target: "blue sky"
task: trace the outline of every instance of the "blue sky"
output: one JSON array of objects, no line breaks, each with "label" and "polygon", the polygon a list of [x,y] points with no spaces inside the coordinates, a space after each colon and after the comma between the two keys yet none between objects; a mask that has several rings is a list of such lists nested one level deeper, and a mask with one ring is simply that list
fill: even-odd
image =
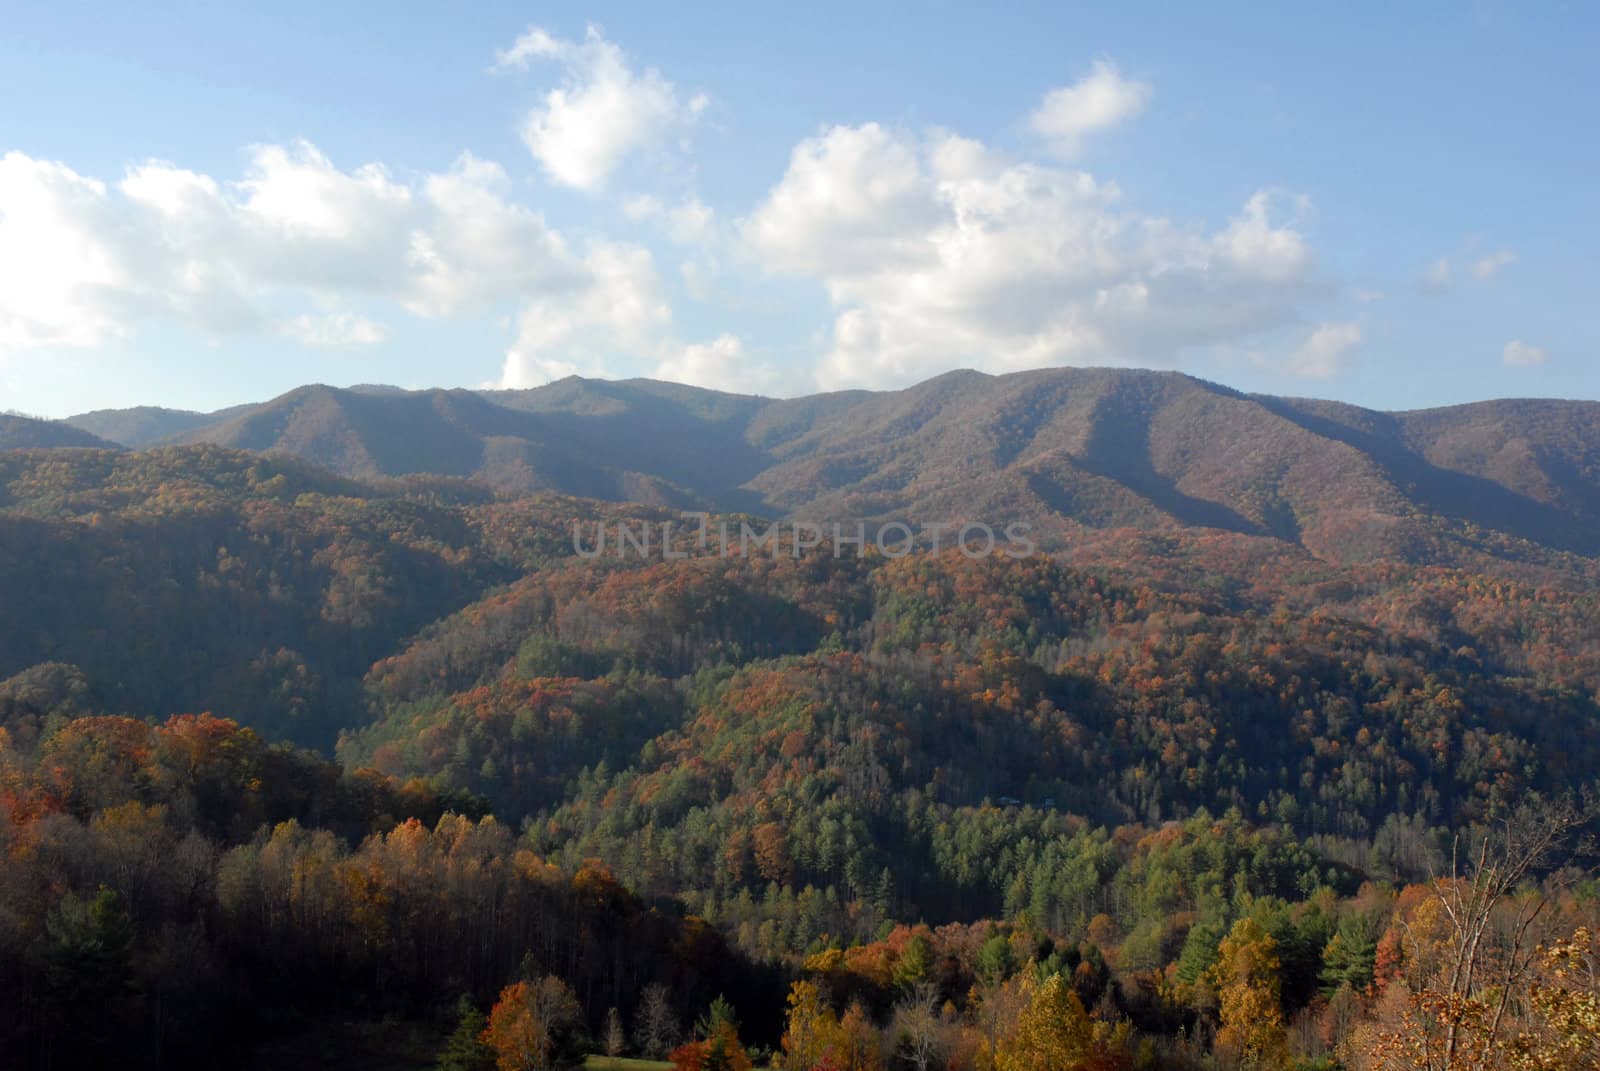
[{"label": "blue sky", "polygon": [[1172,367],[1243,388],[1405,408],[1508,395],[1600,397],[1598,297],[1600,17],[1587,5],[1412,4],[1403,9],[1263,5],[929,6],[910,20],[886,5],[739,6],[440,4],[200,6],[10,4],[0,36],[0,408],[52,415],[135,403],[206,409],[273,396],[304,382],[530,386],[566,374],[649,375],[767,394],[902,385],[960,366],[1000,371],[1065,363]]}]

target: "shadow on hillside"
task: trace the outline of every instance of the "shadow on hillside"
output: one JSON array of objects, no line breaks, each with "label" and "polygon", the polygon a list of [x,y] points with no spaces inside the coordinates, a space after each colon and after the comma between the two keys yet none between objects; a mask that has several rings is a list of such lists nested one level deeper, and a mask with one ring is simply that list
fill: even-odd
[{"label": "shadow on hillside", "polygon": [[1250,535],[1272,535],[1257,524],[1223,504],[1191,496],[1178,488],[1175,481],[1157,471],[1151,458],[1149,446],[1151,414],[1146,406],[1130,398],[1115,416],[1098,415],[1083,456],[1074,459],[1077,466],[1086,471],[1121,483],[1185,525],[1218,529]]},{"label": "shadow on hillside", "polygon": [[1280,399],[1258,396],[1253,400],[1272,413],[1308,431],[1358,449],[1382,467],[1393,482],[1421,507],[1441,517],[1464,521],[1559,550],[1589,556],[1600,553],[1600,530],[1556,508],[1516,493],[1491,480],[1436,466],[1396,439],[1354,428],[1298,409]]}]

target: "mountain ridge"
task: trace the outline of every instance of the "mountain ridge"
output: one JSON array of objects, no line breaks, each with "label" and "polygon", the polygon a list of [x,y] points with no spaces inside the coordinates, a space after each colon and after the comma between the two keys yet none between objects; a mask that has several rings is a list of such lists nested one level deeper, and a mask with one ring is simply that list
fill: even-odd
[{"label": "mountain ridge", "polygon": [[42,419],[17,414],[0,412],[0,449],[69,448],[114,448],[115,444],[88,431],[65,422]]},{"label": "mountain ridge", "polygon": [[[1600,557],[1600,402],[1512,398],[1393,413],[1320,399],[1251,394],[1174,371],[1065,367],[995,376],[961,369],[895,392],[846,391],[779,400],[643,379],[611,381],[573,377],[521,391],[304,386],[267,402],[206,415],[130,410],[123,424],[151,429],[188,425],[142,445],[211,444],[298,456],[346,477],[367,478],[423,473],[476,479],[506,496],[551,492],[598,499],[814,520],[1013,520],[1033,524],[1048,544],[1063,544],[1084,528],[1213,529],[1292,542],[1325,559],[1392,557],[1446,564],[1485,557],[1516,560],[1565,555]],[[116,430],[116,410],[69,418],[74,428]]]}]

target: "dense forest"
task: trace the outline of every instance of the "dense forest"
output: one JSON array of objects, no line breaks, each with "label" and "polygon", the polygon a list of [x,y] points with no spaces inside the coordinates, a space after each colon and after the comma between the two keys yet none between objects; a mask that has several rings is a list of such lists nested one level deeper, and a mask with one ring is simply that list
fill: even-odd
[{"label": "dense forest", "polygon": [[573,525],[662,524],[675,512],[556,494],[514,497],[450,475],[343,478],[294,459],[197,444],[148,450],[34,449],[0,452],[0,1059],[1,1067],[573,1067],[600,1053],[704,1071],[772,1066],[791,1071],[1600,1068],[1600,889],[1588,872],[1600,765],[1600,611],[1592,561],[1561,545],[1530,554],[1486,531],[1452,530],[1483,554],[1327,553],[1260,531],[1202,526],[1073,528],[1045,553],[970,555],[954,547],[896,555],[824,542],[805,554],[701,546],[682,528],[673,555],[575,554]]}]

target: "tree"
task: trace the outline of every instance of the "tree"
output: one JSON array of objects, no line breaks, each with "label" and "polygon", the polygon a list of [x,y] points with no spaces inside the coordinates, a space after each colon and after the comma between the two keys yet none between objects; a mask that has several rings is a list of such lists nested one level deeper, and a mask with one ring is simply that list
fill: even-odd
[{"label": "tree", "polygon": [[608,1009],[603,1030],[602,1041],[606,1054],[614,1058],[620,1056],[626,1048],[626,1037],[620,1013],[616,1007]]},{"label": "tree", "polygon": [[1600,1067],[1600,951],[1592,932],[1581,927],[1570,936],[1540,948],[1535,967],[1536,979],[1530,987],[1529,1002],[1532,1020],[1509,1044],[1511,1066],[1517,1071],[1564,1071],[1568,1069]]},{"label": "tree", "polygon": [[565,982],[553,975],[536,982],[519,982],[505,988],[491,1012],[482,1038],[494,1050],[498,1071],[549,1071],[564,1066],[571,1029],[581,1018],[581,1010],[575,995]]},{"label": "tree", "polygon": [[110,1042],[116,1022],[127,1013],[126,1003],[134,995],[133,962],[134,929],[117,893],[104,885],[88,900],[69,892],[48,912],[45,922],[47,940],[43,993],[45,1017],[55,1041],[66,1051],[91,1051]]},{"label": "tree", "polygon": [[1279,961],[1276,942],[1254,918],[1246,917],[1239,920],[1220,944],[1218,960],[1211,969],[1211,978],[1217,989],[1221,1013],[1221,1028],[1216,1036],[1215,1048],[1233,1059],[1241,1069],[1277,1070],[1287,1061],[1287,1039],[1280,1001]]},{"label": "tree", "polygon": [[830,1057],[837,1048],[839,1037],[839,1021],[824,999],[817,983],[807,980],[798,980],[792,984],[789,995],[786,1028],[781,1040],[782,1057],[781,1066],[788,1071],[808,1071]]},{"label": "tree", "polygon": [[1357,992],[1366,990],[1373,982],[1377,942],[1365,920],[1351,919],[1342,924],[1323,950],[1323,965],[1320,975],[1325,995],[1330,995],[1344,985]]},{"label": "tree", "polygon": [[482,1039],[487,1022],[485,1017],[470,997],[463,995],[457,1005],[457,1025],[436,1062],[436,1071],[492,1071],[496,1065],[495,1051]]},{"label": "tree", "polygon": [[997,1071],[1076,1071],[1091,1053],[1093,1046],[1093,1026],[1080,1000],[1060,974],[1054,974],[1032,990],[1028,1004],[1019,1016],[1015,1033],[1001,1042],[996,1061]]},{"label": "tree", "polygon": [[673,1051],[670,1058],[676,1071],[751,1071],[752,1063],[739,1040],[736,1030],[731,1021],[723,1021],[717,1027],[714,1034],[704,1039],[685,1043]]},{"label": "tree", "polygon": [[1203,921],[1190,928],[1179,956],[1176,975],[1178,980],[1188,985],[1193,985],[1201,981],[1217,959],[1219,945],[1222,935],[1217,927]]},{"label": "tree", "polygon": [[992,1061],[998,1051],[1000,1025],[1005,1016],[1003,1009],[1006,982],[1015,968],[1015,958],[1008,939],[1000,933],[993,933],[981,947],[976,960],[977,992],[986,1033],[989,1057]]},{"label": "tree", "polygon": [[649,1059],[663,1059],[674,1048],[679,1036],[678,1022],[671,1006],[667,987],[659,983],[651,983],[642,991],[635,1021],[635,1037],[641,1051]]},{"label": "tree", "polygon": [[839,1021],[839,1028],[836,1061],[841,1071],[881,1071],[881,1043],[879,1034],[861,1003],[857,1001],[851,1004]]},{"label": "tree", "polygon": [[695,1022],[695,1033],[702,1039],[709,1039],[717,1036],[723,1026],[727,1026],[736,1034],[739,1026],[734,1007],[721,993],[710,1004],[705,1014]]},{"label": "tree", "polygon": [[1385,1065],[1431,1071],[1478,1071],[1499,1066],[1508,1056],[1506,1028],[1527,988],[1542,951],[1535,934],[1559,880],[1540,889],[1526,886],[1530,878],[1562,855],[1571,837],[1591,816],[1571,803],[1535,803],[1523,806],[1467,847],[1464,864],[1458,838],[1449,873],[1432,882],[1430,898],[1417,908],[1405,956],[1411,961],[1411,1006],[1398,1027],[1380,1035],[1376,1054]]},{"label": "tree", "polygon": [[913,990],[927,978],[932,966],[932,952],[927,938],[918,933],[908,942],[895,965],[893,975],[893,984],[899,992],[909,992]]},{"label": "tree", "polygon": [[931,983],[923,982],[917,986],[895,1006],[891,1027],[898,1047],[905,1060],[917,1071],[928,1071],[940,1055],[943,1042],[937,990]]}]

